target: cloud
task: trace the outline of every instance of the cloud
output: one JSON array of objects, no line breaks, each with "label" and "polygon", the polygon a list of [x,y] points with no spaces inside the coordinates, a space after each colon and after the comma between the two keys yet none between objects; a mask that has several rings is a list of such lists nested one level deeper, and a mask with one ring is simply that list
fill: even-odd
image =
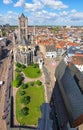
[{"label": "cloud", "polygon": [[[70,10],[65,10],[61,11],[61,10],[56,11],[52,10],[47,10],[47,8],[43,8],[42,5],[42,3],[40,1],[36,0],[32,1],[34,2],[33,4],[29,3],[25,3],[27,12],[25,12],[25,15],[28,19],[28,24],[31,25],[83,25],[83,12],[78,12],[78,11],[74,9],[69,11]],[[18,18],[19,14],[15,12],[12,11],[8,11],[7,13],[3,15],[3,14],[0,13],[0,24],[4,24],[9,23],[11,25],[18,25]],[[36,5],[38,4],[39,6]]]},{"label": "cloud", "polygon": [[33,4],[29,3],[25,3],[25,7],[26,11],[34,11],[42,9],[42,5],[39,1],[35,0],[37,1]]},{"label": "cloud", "polygon": [[29,23],[33,25],[53,25],[54,24],[54,20],[58,18],[58,15],[56,13],[45,11],[47,10],[41,10],[43,11],[32,12],[31,16],[28,17]]},{"label": "cloud", "polygon": [[51,18],[56,17],[59,16],[55,13],[49,12],[45,10],[43,10],[39,12],[36,12],[35,17],[39,17],[45,19],[53,19]]},{"label": "cloud", "polygon": [[12,0],[3,0],[4,5],[5,4],[9,4],[12,3]]},{"label": "cloud", "polygon": [[76,10],[66,11],[62,11],[61,13],[61,11],[54,13],[56,12],[51,12],[44,10],[40,10],[42,11],[38,11],[32,12],[30,16],[28,17],[29,23],[30,24],[35,25],[33,24],[38,25],[83,25],[83,12],[77,12]]},{"label": "cloud", "polygon": [[70,14],[72,15],[70,16],[72,21],[83,21],[83,12],[75,12],[74,14]]},{"label": "cloud", "polygon": [[69,12],[74,13],[78,12],[74,9]]},{"label": "cloud", "polygon": [[65,16],[69,15],[69,11],[61,11],[63,12],[59,12],[59,14],[61,17],[65,17]]},{"label": "cloud", "polygon": [[25,0],[18,0],[14,5],[14,7],[20,7],[24,6],[25,2]]},{"label": "cloud", "polygon": [[4,15],[0,14],[0,18],[1,17]]},{"label": "cloud", "polygon": [[54,9],[58,10],[68,8],[68,6],[62,3],[60,0],[55,0],[57,1],[53,0],[33,0],[33,3],[25,3],[25,7],[26,11],[34,11],[43,9],[44,7],[48,7],[48,8],[52,9],[56,10]]},{"label": "cloud", "polygon": [[0,23],[1,25],[4,24],[2,25],[9,23],[7,24],[13,25],[17,25],[18,24],[17,20],[18,22],[18,13],[10,11],[8,11],[7,14],[2,15],[1,13],[0,16]]},{"label": "cloud", "polygon": [[47,7],[54,9],[59,9],[57,10],[68,8],[68,6],[64,4],[63,3],[62,1],[58,0],[41,0],[45,6],[49,6]]}]

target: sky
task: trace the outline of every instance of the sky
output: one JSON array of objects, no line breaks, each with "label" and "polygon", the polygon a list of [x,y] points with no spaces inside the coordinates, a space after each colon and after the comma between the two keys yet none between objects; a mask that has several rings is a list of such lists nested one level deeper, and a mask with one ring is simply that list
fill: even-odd
[{"label": "sky", "polygon": [[55,25],[63,26],[67,25],[68,26],[83,26],[83,0],[0,0],[0,25],[8,24],[13,25],[18,25],[18,17],[21,16],[22,12],[28,19],[28,25],[52,25],[57,26]]}]

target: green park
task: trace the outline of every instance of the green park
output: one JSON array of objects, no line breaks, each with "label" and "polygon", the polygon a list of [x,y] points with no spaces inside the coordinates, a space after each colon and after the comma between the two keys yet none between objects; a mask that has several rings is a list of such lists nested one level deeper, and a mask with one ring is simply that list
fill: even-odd
[{"label": "green park", "polygon": [[[17,88],[16,99],[16,117],[17,121],[21,124],[19,125],[36,125],[38,124],[38,120],[41,116],[41,110],[40,108],[42,104],[43,103],[45,102],[44,91],[44,86],[43,86],[41,81],[39,80],[35,80],[34,82],[34,78],[37,78],[41,76],[42,74],[41,75],[41,70],[39,69],[39,65],[37,64],[32,64],[29,66],[27,66],[27,67],[18,63],[16,63],[15,75],[15,79],[13,81],[12,85]],[[33,79],[33,81],[25,83],[23,81],[22,73],[24,73],[26,77]]]}]

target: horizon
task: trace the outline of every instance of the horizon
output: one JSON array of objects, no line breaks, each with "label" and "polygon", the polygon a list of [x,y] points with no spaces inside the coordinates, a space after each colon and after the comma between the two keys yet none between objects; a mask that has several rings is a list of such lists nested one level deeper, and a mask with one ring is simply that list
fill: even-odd
[{"label": "horizon", "polygon": [[[72,24],[72,26],[66,25],[28,25],[28,27],[63,27],[63,28],[67,27],[67,26],[72,28],[73,27],[83,27],[83,25],[77,25],[73,26]],[[1,25],[0,26],[5,27],[7,26],[5,25],[9,25],[11,27],[18,27],[18,25],[12,25],[5,23],[7,24]]]}]

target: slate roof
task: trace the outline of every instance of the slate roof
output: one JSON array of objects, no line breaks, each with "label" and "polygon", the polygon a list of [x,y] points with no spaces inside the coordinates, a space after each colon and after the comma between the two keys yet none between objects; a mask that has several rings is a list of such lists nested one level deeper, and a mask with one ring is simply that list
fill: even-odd
[{"label": "slate roof", "polygon": [[78,85],[78,86],[82,92],[83,95],[83,74],[79,71],[81,70],[76,69],[78,68],[74,66],[72,62],[71,65],[69,68],[71,72],[71,73]]},{"label": "slate roof", "polygon": [[21,45],[26,46],[27,43],[25,38],[22,38]]},{"label": "slate roof", "polygon": [[60,91],[62,95],[65,106],[67,111],[68,117],[70,124],[72,127],[76,127],[81,124],[83,123],[83,96],[76,82],[75,81],[75,80],[72,75],[70,70],[66,65],[64,61],[61,61],[61,62],[57,68],[55,74],[56,78],[58,82]]}]

